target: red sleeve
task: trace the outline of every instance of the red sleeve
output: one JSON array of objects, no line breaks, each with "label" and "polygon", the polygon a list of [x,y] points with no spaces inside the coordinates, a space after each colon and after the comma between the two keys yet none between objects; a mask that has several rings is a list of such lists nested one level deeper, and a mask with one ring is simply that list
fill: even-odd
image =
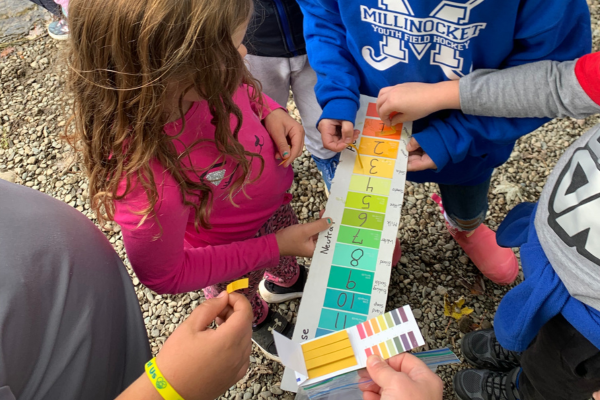
[{"label": "red sleeve", "polygon": [[595,103],[600,105],[600,52],[595,52],[581,57],[577,62],[575,68],[575,73],[578,80],[583,89],[586,93]]},{"label": "red sleeve", "polygon": [[[116,202],[115,221],[120,224],[127,255],[138,278],[148,287],[160,294],[173,294],[198,290],[210,285],[236,279],[252,271],[276,266],[279,261],[279,251],[275,235],[273,234],[225,245],[194,248],[185,245],[184,237],[191,209],[183,204],[179,190],[173,182],[164,182],[159,187],[159,200],[156,206],[157,219],[149,217],[144,220],[138,212],[144,209],[147,203],[145,194],[139,185],[121,201]],[[156,182],[161,182],[161,177],[155,175]]]}]

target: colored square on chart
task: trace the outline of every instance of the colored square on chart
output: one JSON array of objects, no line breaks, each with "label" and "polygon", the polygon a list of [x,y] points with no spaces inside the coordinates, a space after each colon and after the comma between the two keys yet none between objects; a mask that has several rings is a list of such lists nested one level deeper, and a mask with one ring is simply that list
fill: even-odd
[{"label": "colored square on chart", "polygon": [[367,109],[366,116],[375,118],[379,118],[379,115],[377,111],[377,107],[376,103],[368,103]]},{"label": "colored square on chart", "polygon": [[399,337],[394,337],[393,340],[399,353],[404,352],[405,350],[401,343],[399,339]]},{"label": "colored square on chart", "polygon": [[373,353],[381,357],[382,355],[378,347],[379,346],[373,346],[372,349]]},{"label": "colored square on chart", "polygon": [[362,132],[363,136],[382,138],[396,140],[400,140],[402,131],[403,124],[398,124],[394,126],[390,127],[386,126],[380,119],[365,119],[363,130]]},{"label": "colored square on chart", "polygon": [[363,324],[359,324],[358,326],[357,324],[357,330],[361,339],[362,340],[363,340],[367,337],[365,331],[363,327]]},{"label": "colored square on chart", "polygon": [[323,308],[321,314],[318,327],[335,331],[344,329],[349,328],[365,321],[368,317],[359,315],[338,311]]},{"label": "colored square on chart", "polygon": [[400,336],[403,346],[407,351],[411,349],[412,348],[410,344],[406,335],[404,334],[400,335]]},{"label": "colored square on chart", "polygon": [[390,339],[386,341],[387,346],[390,353],[391,358],[392,357],[398,354],[399,354],[394,344],[392,339]]},{"label": "colored square on chart", "polygon": [[351,191],[366,192],[371,194],[387,196],[390,194],[391,184],[391,180],[382,178],[378,178],[369,176],[357,175],[352,175],[350,182],[349,190]]},{"label": "colored square on chart", "polygon": [[317,338],[323,336],[328,335],[334,332],[334,331],[327,330],[319,328],[317,328],[315,334],[315,338]]},{"label": "colored square on chart", "polygon": [[369,321],[373,329],[374,333],[374,334],[378,334],[382,331],[381,330],[376,319],[377,318],[374,318],[370,320]]},{"label": "colored square on chart", "polygon": [[345,204],[346,207],[377,212],[385,213],[387,206],[388,198],[383,196],[378,196],[369,194],[353,192],[348,192]]},{"label": "colored square on chart", "polygon": [[404,308],[398,308],[397,310],[400,315],[402,322],[406,323],[408,320],[407,316],[404,310]]},{"label": "colored square on chart", "polygon": [[344,267],[348,267],[370,271],[375,271],[377,262],[378,250],[351,245],[338,243],[335,247],[333,258],[333,264]]},{"label": "colored square on chart", "polygon": [[382,230],[384,225],[385,216],[386,215],[382,214],[351,209],[344,209],[344,211],[341,224],[346,225],[352,226],[360,228],[373,229],[380,231]]},{"label": "colored square on chart", "polygon": [[387,350],[386,346],[384,342],[383,342],[379,344],[379,346],[381,350],[382,358],[386,359],[390,358],[390,355]]},{"label": "colored square on chart", "polygon": [[373,335],[374,333],[371,327],[371,326],[368,321],[362,324],[362,325],[365,329],[366,332],[369,337]]},{"label": "colored square on chart", "polygon": [[[335,266],[332,265],[327,286],[330,288],[353,291],[370,295],[371,294],[374,278],[374,274],[371,272]],[[329,328],[321,327],[325,329],[331,329]]]},{"label": "colored square on chart", "polygon": [[384,317],[386,321],[388,326],[390,327],[394,327],[396,325],[392,319],[391,315],[388,311],[388,313],[384,314]]},{"label": "colored square on chart", "polygon": [[379,248],[382,234],[381,231],[377,231],[341,225],[338,234],[338,243],[343,243],[357,245],[377,249]]},{"label": "colored square on chart", "polygon": [[380,327],[382,331],[384,331],[388,329],[388,328],[383,316],[381,315],[380,315],[376,317]]},{"label": "colored square on chart", "polygon": [[412,345],[412,348],[414,348],[418,347],[418,343],[414,334],[413,331],[409,331],[408,334],[410,340]]},{"label": "colored square on chart", "polygon": [[375,138],[363,137],[360,142],[359,149],[359,154],[364,155],[368,155],[372,156],[396,159],[400,143],[399,141],[390,140],[386,140],[382,138]]},{"label": "colored square on chart", "polygon": [[388,313],[392,316],[392,317],[396,325],[400,325],[401,323],[400,317],[397,311],[398,310],[393,310]]},{"label": "colored square on chart", "polygon": [[373,354],[372,350],[370,348],[366,348],[365,351],[366,356],[368,357]]},{"label": "colored square on chart", "polygon": [[357,293],[337,290],[328,288],[325,296],[324,307],[328,308],[344,310],[367,315],[369,310],[370,296]]},{"label": "colored square on chart", "polygon": [[395,160],[373,157],[366,156],[362,156],[362,167],[360,162],[356,159],[353,172],[354,174],[358,174],[379,177],[392,179],[394,172]]}]

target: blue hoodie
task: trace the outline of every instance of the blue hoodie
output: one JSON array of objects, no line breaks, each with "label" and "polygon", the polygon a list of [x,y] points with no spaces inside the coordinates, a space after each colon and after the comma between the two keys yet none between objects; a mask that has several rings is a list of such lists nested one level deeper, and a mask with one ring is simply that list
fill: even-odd
[{"label": "blue hoodie", "polygon": [[600,311],[580,301],[571,295],[551,264],[540,242],[534,221],[536,216],[537,204],[523,203],[513,209],[499,227],[497,234],[497,240],[500,245],[506,247],[520,247],[521,262],[525,278],[524,282],[509,291],[502,300],[494,318],[494,328],[497,339],[504,348],[515,351],[525,351],[543,325],[558,314],[562,314],[571,325],[595,346],[600,349]]},{"label": "blue hoodie", "polygon": [[[546,59],[563,61],[577,58],[591,50],[591,34],[589,10],[585,0],[385,0],[298,0],[304,14],[304,30],[309,60],[318,77],[316,94],[323,111],[321,118],[341,119],[354,122],[359,105],[359,94],[377,96],[382,88],[406,82],[435,82],[461,78],[477,68],[503,68]],[[468,116],[458,111],[443,111],[414,123],[415,138],[436,164],[437,169],[407,174],[411,181],[469,185],[481,183],[490,176],[493,168],[505,162],[511,153],[515,140],[541,126],[547,119],[514,119]]]}]

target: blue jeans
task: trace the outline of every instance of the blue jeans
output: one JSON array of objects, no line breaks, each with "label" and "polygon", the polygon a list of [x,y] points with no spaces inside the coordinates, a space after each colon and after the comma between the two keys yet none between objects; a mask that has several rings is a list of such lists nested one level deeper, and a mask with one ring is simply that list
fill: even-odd
[{"label": "blue jeans", "polygon": [[[485,219],[488,207],[488,194],[491,178],[479,184],[471,186],[449,185],[438,184],[440,190],[440,194],[447,216],[455,226],[467,231],[471,231],[477,228]],[[330,159],[321,159],[313,155],[312,157],[318,169],[322,174],[324,181],[329,191],[339,161],[340,153]]]},{"label": "blue jeans", "polygon": [[463,230],[470,231],[475,229],[484,222],[488,208],[488,194],[491,178],[479,184],[472,186],[446,185],[438,184],[444,208],[447,216],[453,224]]},{"label": "blue jeans", "polygon": [[331,183],[335,173],[335,171],[339,162],[340,154],[338,152],[335,156],[329,159],[322,159],[315,156],[311,155],[318,169],[321,173],[323,177],[323,180],[328,190],[332,189],[331,188]]}]

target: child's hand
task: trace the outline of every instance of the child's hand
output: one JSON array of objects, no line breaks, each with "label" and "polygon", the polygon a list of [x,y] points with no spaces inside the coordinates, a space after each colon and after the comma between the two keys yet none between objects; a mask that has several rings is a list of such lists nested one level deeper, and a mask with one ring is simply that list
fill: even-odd
[{"label": "child's hand", "polygon": [[382,121],[388,126],[409,121],[414,121],[425,117],[440,110],[447,109],[460,109],[459,81],[446,81],[434,84],[420,83],[406,83],[384,88],[379,92],[377,103],[377,111]]},{"label": "child's hand", "polygon": [[426,170],[427,169],[437,169],[436,165],[428,154],[424,152],[418,143],[414,136],[413,136],[407,146],[407,150],[409,153],[407,170],[410,172]]},{"label": "child's hand", "polygon": [[358,385],[363,392],[363,400],[441,400],[443,396],[443,381],[434,373],[418,358],[408,353],[402,353],[385,361],[378,356],[370,356],[367,361],[367,371],[373,381],[372,383]]},{"label": "child's hand", "polygon": [[267,115],[264,121],[265,127],[273,140],[279,152],[276,158],[285,160],[284,166],[287,167],[292,163],[295,158],[302,154],[304,143],[304,130],[301,124],[297,123],[284,109],[276,109]]},{"label": "child's hand", "polygon": [[318,129],[320,132],[322,137],[322,141],[325,148],[336,152],[340,152],[346,148],[351,143],[357,139],[360,132],[359,130],[355,130],[352,122],[332,119],[322,119],[318,125]]},{"label": "child's hand", "polygon": [[[239,293],[228,294],[224,291],[219,297],[207,300],[195,309],[188,319],[177,328],[166,342],[157,357],[157,365],[167,380],[183,398],[193,400],[215,399],[245,375],[248,367],[252,344],[251,339],[253,314],[249,301]],[[221,322],[216,330],[206,328],[215,318]],[[147,377],[142,377],[149,381]]]},{"label": "child's hand", "polygon": [[279,248],[280,256],[312,257],[315,250],[318,233],[327,230],[334,222],[329,218],[325,218],[306,224],[298,224],[290,226],[281,230],[276,233],[276,238]]}]

